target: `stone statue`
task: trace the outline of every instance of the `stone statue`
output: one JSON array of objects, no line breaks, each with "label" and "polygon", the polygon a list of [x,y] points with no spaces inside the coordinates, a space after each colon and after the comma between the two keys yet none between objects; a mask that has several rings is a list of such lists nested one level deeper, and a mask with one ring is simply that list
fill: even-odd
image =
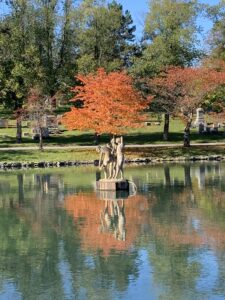
[{"label": "stone statue", "polygon": [[121,136],[120,138],[116,138],[116,160],[115,169],[115,173],[113,177],[113,178],[117,178],[120,172],[120,179],[124,179],[123,172],[124,156],[123,152],[124,148],[123,137]]},{"label": "stone statue", "polygon": [[124,156],[123,152],[124,146],[123,141],[123,137],[121,137],[117,138],[113,137],[110,142],[110,144],[106,144],[105,146],[99,146],[96,150],[100,153],[99,164],[99,168],[104,171],[104,175],[105,179],[113,179],[111,178],[117,179],[117,178],[120,172],[120,179],[123,179],[123,170]]},{"label": "stone statue", "polygon": [[107,145],[103,146],[99,146],[96,151],[100,153],[99,163],[99,167],[101,171],[103,168],[104,174],[105,179],[107,179],[112,178],[113,174],[113,166],[114,158],[112,154],[112,149],[108,143]]}]

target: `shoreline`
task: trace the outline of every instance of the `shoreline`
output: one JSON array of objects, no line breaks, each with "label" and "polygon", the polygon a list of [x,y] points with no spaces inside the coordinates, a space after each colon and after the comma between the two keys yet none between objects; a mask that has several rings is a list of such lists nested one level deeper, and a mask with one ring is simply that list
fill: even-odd
[{"label": "shoreline", "polygon": [[[0,170],[4,171],[5,170],[37,169],[54,168],[69,167],[88,166],[86,165],[98,166],[99,160],[74,160],[76,161],[68,160],[69,161],[63,160],[65,161],[50,161],[28,162],[0,162]],[[124,164],[139,165],[147,165],[161,163],[175,163],[194,162],[198,162],[215,161],[219,162],[225,160],[225,155],[200,155],[198,156],[193,156],[169,157],[165,158],[159,157],[152,157],[140,158],[126,159]]]},{"label": "shoreline", "polygon": [[[54,147],[50,149],[45,148],[41,151],[37,149],[26,149],[26,146],[22,149],[10,148],[0,151],[0,170],[4,170],[11,169],[15,170],[22,169],[43,168],[79,166],[86,165],[98,165],[99,156],[95,150],[96,146],[82,147],[70,148],[66,147],[62,148],[58,147]],[[225,145],[217,144],[203,144],[199,145],[193,144],[188,148],[182,147],[179,145],[166,145],[168,146],[158,144],[157,146],[153,145],[125,145],[125,164],[153,164],[158,163],[181,162],[208,161],[221,161],[225,160]]]}]

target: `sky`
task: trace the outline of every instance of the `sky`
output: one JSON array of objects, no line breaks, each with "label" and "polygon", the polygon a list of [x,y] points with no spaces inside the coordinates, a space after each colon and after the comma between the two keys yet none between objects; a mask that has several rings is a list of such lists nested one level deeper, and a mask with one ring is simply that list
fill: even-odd
[{"label": "sky", "polygon": [[[137,29],[136,33],[137,37],[137,39],[140,39],[142,34],[146,12],[148,11],[148,0],[118,0],[118,2],[122,4],[124,10],[128,10],[130,11]],[[211,27],[211,23],[207,20],[202,18],[200,18],[198,22],[203,28],[205,34],[208,32]],[[201,3],[213,5],[217,4],[221,1],[217,0],[200,0]]]}]

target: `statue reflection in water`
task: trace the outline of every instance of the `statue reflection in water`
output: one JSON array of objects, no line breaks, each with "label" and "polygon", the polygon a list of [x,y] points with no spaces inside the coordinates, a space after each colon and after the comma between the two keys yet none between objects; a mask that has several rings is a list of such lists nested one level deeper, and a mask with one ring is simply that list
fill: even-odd
[{"label": "statue reflection in water", "polygon": [[105,200],[105,206],[104,210],[101,211],[100,216],[101,225],[100,226],[100,232],[112,232],[114,236],[117,240],[124,241],[125,241],[126,237],[125,224],[126,224],[125,213],[124,200],[122,199],[120,200]]},{"label": "statue reflection in water", "polygon": [[97,196],[98,198],[105,201],[104,209],[100,213],[100,232],[105,233],[112,233],[115,238],[120,241],[126,241],[126,232],[125,225],[126,227],[125,207],[125,203],[128,198],[134,195],[131,191],[98,191]]}]

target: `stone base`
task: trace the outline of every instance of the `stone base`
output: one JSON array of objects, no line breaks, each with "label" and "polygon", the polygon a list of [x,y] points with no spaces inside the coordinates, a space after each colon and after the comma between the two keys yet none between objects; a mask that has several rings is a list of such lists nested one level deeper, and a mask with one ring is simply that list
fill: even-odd
[{"label": "stone base", "polygon": [[102,200],[111,201],[125,200],[126,199],[129,197],[129,190],[116,190],[118,191],[112,190],[97,190],[97,195],[98,199]]},{"label": "stone base", "polygon": [[111,179],[102,179],[96,182],[96,186],[97,190],[114,191],[125,190],[129,190],[129,182],[127,180]]}]

